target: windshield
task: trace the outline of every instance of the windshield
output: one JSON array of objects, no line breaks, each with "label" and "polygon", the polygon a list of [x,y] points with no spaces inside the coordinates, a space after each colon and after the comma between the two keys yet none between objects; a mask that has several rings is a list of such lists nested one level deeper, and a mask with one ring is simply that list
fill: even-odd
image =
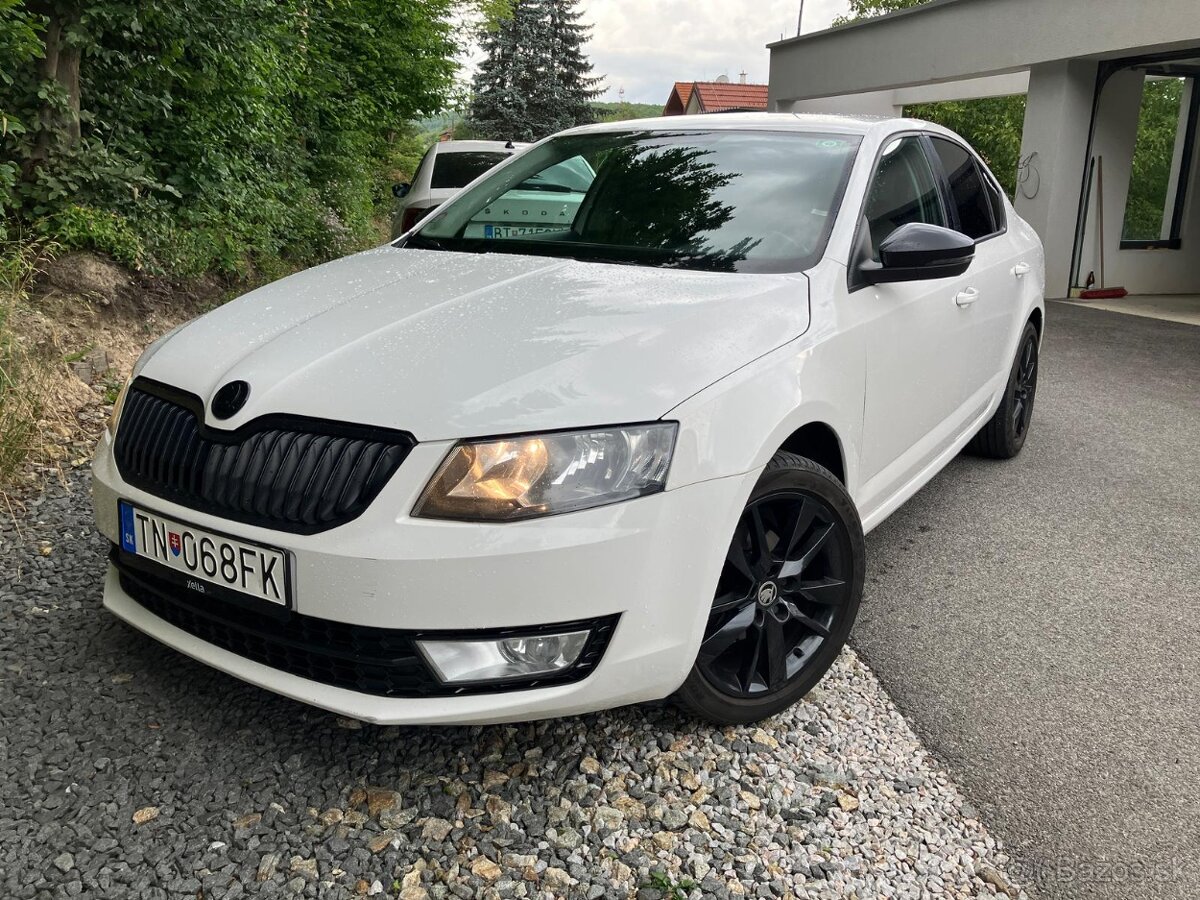
[{"label": "windshield", "polygon": [[558,136],[528,151],[437,211],[404,245],[428,249],[572,257],[576,259],[733,272],[781,272],[807,269],[821,257],[860,141],[857,136],[826,134],[721,130],[709,132],[609,132]]},{"label": "windshield", "polygon": [[466,185],[507,158],[510,154],[506,152],[493,152],[469,151],[467,152],[442,152],[436,155],[431,180],[431,189],[457,189]]}]

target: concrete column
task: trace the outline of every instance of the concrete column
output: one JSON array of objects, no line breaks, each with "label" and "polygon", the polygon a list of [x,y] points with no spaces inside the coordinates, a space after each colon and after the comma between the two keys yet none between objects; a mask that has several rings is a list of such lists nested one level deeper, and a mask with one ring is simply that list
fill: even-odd
[{"label": "concrete column", "polygon": [[1046,296],[1060,298],[1068,295],[1071,277],[1070,269],[1087,155],[1098,64],[1094,61],[1070,60],[1039,64],[1031,67],[1021,153],[1022,161],[1031,156],[1028,180],[1018,186],[1015,204],[1019,214],[1034,227],[1044,243],[1046,254]]}]

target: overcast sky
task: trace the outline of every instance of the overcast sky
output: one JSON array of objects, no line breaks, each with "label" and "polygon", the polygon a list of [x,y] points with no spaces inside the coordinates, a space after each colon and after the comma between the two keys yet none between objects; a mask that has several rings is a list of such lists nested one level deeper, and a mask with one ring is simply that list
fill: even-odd
[{"label": "overcast sky", "polygon": [[[743,69],[751,83],[767,83],[769,59],[765,44],[795,33],[800,0],[602,0],[584,0],[579,6],[594,29],[587,49],[597,74],[605,76],[607,91],[601,100],[616,100],[623,85],[627,102],[665,103],[674,81],[710,80],[725,73],[735,82]],[[847,12],[847,0],[804,0],[803,33],[827,28],[835,16]]]}]

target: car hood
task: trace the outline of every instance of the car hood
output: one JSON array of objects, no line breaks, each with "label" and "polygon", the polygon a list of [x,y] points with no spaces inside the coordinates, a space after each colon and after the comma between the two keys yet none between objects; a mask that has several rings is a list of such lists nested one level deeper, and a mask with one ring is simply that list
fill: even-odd
[{"label": "car hood", "polygon": [[141,375],[193,392],[208,402],[218,387],[238,378],[252,385],[245,407],[218,427],[234,428],[265,413],[288,413],[406,430],[422,441],[655,420],[692,394],[807,330],[809,284],[803,275],[748,275],[672,270],[502,254],[468,254],[385,247],[337,260],[260,288],[199,318],[171,337],[145,364]]}]

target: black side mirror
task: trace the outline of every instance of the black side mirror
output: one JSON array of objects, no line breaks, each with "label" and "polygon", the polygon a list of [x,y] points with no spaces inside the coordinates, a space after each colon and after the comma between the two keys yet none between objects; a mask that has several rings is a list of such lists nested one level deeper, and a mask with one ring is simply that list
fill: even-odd
[{"label": "black side mirror", "polygon": [[400,199],[404,198],[409,192],[412,186],[408,183],[394,183],[392,186],[392,192],[395,198]]},{"label": "black side mirror", "polygon": [[880,261],[869,260],[859,265],[863,279],[873,284],[956,277],[966,272],[974,258],[975,242],[962,233],[944,227],[920,223],[908,223],[898,228],[880,243]]}]

